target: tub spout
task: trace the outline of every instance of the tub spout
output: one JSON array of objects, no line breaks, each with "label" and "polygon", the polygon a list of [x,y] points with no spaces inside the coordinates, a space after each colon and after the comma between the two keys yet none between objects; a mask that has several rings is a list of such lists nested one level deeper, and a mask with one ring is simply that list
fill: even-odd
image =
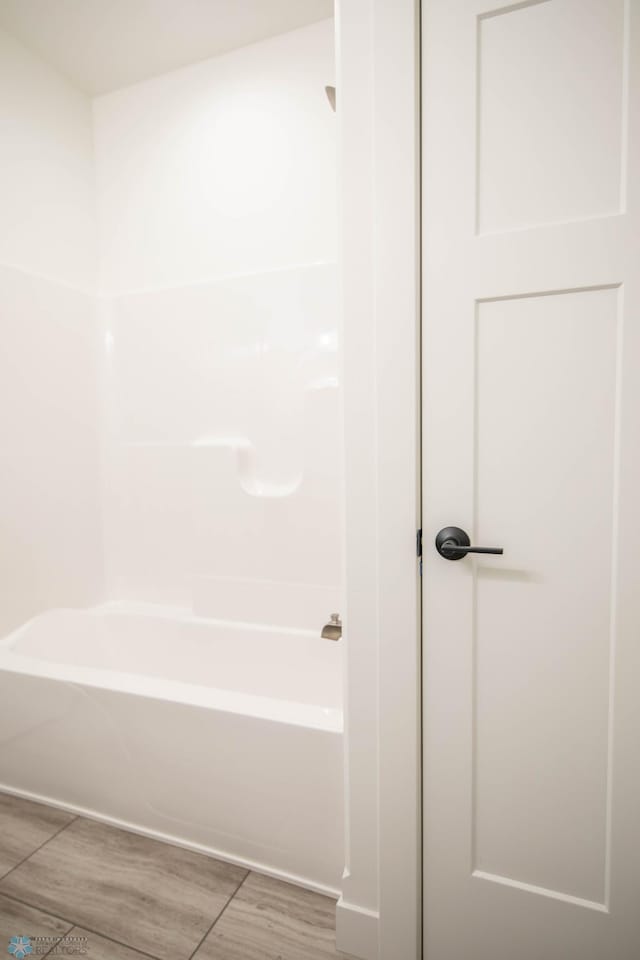
[{"label": "tub spout", "polygon": [[342,636],[342,622],[338,613],[332,613],[329,622],[323,626],[320,637],[334,641],[339,640]]}]

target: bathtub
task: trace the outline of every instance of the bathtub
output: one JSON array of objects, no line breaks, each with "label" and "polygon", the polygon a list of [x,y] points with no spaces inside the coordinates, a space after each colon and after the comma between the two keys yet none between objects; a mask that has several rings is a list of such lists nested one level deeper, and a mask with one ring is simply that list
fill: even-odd
[{"label": "bathtub", "polygon": [[343,867],[343,808],[341,646],[308,632],[242,625],[195,618],[174,611],[109,605],[85,610],[59,609],[41,614],[0,641],[0,790],[58,805],[66,809],[219,857],[327,893],[338,895]]}]

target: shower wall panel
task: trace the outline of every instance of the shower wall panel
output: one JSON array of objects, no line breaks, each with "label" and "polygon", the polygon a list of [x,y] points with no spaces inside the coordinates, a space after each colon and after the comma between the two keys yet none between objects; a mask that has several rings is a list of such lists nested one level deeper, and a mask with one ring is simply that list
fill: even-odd
[{"label": "shower wall panel", "polygon": [[88,295],[23,272],[0,266],[0,489],[0,577],[2,600],[0,607],[0,635],[49,607],[89,605],[101,600],[103,587],[98,458],[96,374],[98,360],[93,299]]},{"label": "shower wall panel", "polygon": [[[191,606],[200,614],[238,619],[283,616],[291,602],[317,618],[336,602],[340,554],[340,437],[336,318],[337,308],[336,267],[318,265],[230,279],[206,285],[114,299],[108,304],[111,414],[106,492],[108,566],[116,599]],[[280,587],[279,611],[268,613],[270,601],[264,596],[264,581],[272,583],[271,600]],[[235,594],[244,596],[244,608],[230,616]]]}]

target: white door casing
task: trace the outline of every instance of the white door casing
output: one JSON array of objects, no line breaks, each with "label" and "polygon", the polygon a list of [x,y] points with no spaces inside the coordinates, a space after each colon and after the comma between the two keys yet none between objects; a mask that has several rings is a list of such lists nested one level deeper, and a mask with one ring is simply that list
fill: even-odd
[{"label": "white door casing", "polygon": [[[423,263],[424,957],[429,960],[635,960],[640,956],[640,294],[640,4],[636,0],[423,0]],[[437,531],[450,524],[465,528],[475,544],[504,547],[504,555],[444,560],[432,546]]]},{"label": "white door casing", "polygon": [[414,960],[420,953],[421,900],[420,779],[420,585],[414,535],[419,522],[419,277],[420,273],[419,190],[419,0],[338,0],[336,7],[340,194],[342,335],[345,448],[345,524],[346,594],[344,611],[346,802],[346,866],[337,913],[337,946],[342,952],[369,960]]}]

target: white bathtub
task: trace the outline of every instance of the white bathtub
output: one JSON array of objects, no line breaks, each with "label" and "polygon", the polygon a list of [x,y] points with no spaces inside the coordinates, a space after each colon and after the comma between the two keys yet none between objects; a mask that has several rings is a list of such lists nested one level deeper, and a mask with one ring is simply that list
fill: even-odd
[{"label": "white bathtub", "polygon": [[325,892],[338,893],[343,866],[341,646],[310,633],[243,626],[136,608],[108,606],[86,610],[54,610],[38,616],[0,642],[0,789],[48,801],[72,810],[218,856]]}]

